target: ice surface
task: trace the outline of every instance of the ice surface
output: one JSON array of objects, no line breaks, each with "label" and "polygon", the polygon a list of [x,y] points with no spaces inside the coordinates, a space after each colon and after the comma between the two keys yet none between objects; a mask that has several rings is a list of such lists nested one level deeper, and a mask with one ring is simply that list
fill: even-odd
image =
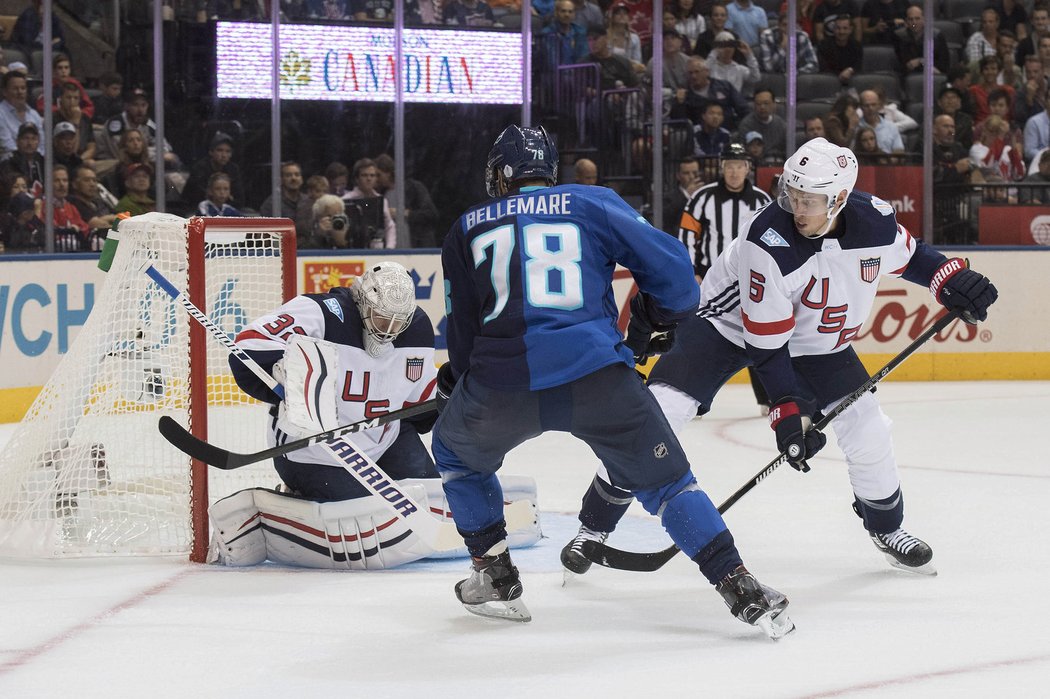
[{"label": "ice surface", "polygon": [[[262,567],[232,571],[167,559],[0,562],[0,697],[464,697],[554,699],[561,697],[943,697],[1046,696],[1050,654],[1044,605],[1049,588],[1050,466],[1045,413],[1050,393],[1049,382],[991,382],[983,383],[887,383],[877,393],[894,424],[895,445],[907,502],[906,528],[933,545],[939,576],[929,579],[892,570],[871,544],[854,516],[842,456],[832,442],[814,461],[810,475],[782,468],[736,503],[726,516],[746,562],[760,580],[788,594],[797,631],[777,644],[734,619],[691,562],[680,556],[653,574],[594,569],[564,588],[557,553],[576,528],[574,513],[597,464],[589,449],[565,435],[548,434],[511,452],[505,470],[537,478],[546,539],[536,548],[515,552],[534,622],[521,625],[480,619],[460,608],[451,589],[467,570],[465,560],[423,562],[390,572],[342,573]],[[683,441],[702,484],[717,504],[752,477],[773,457],[773,434],[758,415],[747,387],[733,385],[722,393],[712,415],[688,425]],[[636,507],[609,542],[624,548],[654,550],[670,544],[656,522]],[[0,425],[0,443],[13,428]]]}]

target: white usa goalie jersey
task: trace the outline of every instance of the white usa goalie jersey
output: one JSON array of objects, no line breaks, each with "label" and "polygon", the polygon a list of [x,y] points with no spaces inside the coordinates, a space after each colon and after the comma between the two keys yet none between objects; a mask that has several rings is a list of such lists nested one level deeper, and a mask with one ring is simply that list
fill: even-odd
[{"label": "white usa goalie jersey", "polygon": [[895,276],[928,286],[935,270],[945,261],[945,257],[917,240],[897,221],[892,205],[868,193],[854,191],[839,216],[837,229],[823,238],[809,239],[796,232],[792,215],[774,204],[766,207],[753,217],[746,235],[736,240],[717,260],[702,284],[700,316],[708,318],[720,333],[734,344],[768,351],[787,346],[792,356],[828,354],[843,350],[856,338],[872,309],[880,276]]},{"label": "white usa goalie jersey", "polygon": [[[364,328],[358,309],[347,288],[337,288],[328,293],[301,295],[246,326],[236,337],[236,344],[272,374],[273,365],[283,357],[288,338],[294,333],[325,340],[338,345],[339,376],[335,377],[339,424],[348,424],[372,418],[431,398],[436,382],[433,327],[425,312],[417,308],[410,324],[379,357],[371,357],[364,347]],[[374,460],[379,458],[399,435],[400,421],[356,433],[352,440]],[[231,355],[230,364],[238,384],[245,392],[262,401],[277,404],[280,399]],[[331,459],[321,447],[313,446],[287,454],[286,458],[296,462],[328,464]],[[270,434],[271,445],[287,436]]]}]

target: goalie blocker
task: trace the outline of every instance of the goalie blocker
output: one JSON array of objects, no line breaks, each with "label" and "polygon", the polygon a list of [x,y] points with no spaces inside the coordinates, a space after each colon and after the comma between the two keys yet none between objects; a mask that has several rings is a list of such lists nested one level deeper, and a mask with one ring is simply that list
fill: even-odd
[{"label": "goalie blocker", "polygon": [[[346,570],[373,570],[393,568],[423,558],[466,557],[466,547],[438,552],[427,545],[402,518],[398,517],[375,496],[332,502],[317,502],[294,495],[261,488],[240,491],[218,501],[209,510],[213,531],[207,562],[230,566],[252,566],[268,560],[283,565],[312,568]],[[537,502],[535,481],[530,477],[504,476],[501,480],[505,498],[512,506],[507,508],[509,542],[512,547],[526,547],[537,543],[542,536],[536,508]],[[439,479],[406,479],[397,482],[412,499],[441,522],[453,522]],[[512,511],[527,510],[528,516],[513,516]]]}]

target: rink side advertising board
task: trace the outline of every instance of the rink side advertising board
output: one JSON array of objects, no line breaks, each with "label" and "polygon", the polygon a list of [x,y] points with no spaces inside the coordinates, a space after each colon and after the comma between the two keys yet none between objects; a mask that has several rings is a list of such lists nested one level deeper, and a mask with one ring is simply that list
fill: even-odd
[{"label": "rink side advertising board", "polygon": [[[74,341],[100,295],[106,276],[96,268],[97,254],[0,257],[0,423],[19,420],[64,355],[75,350]],[[966,249],[972,267],[990,276],[1000,291],[1000,302],[991,308],[989,321],[973,327],[957,322],[915,354],[889,378],[900,380],[954,380],[1009,379],[1050,380],[1050,324],[1031,321],[1042,316],[1040,304],[1050,290],[1050,249],[1002,250]],[[439,363],[446,358],[443,282],[439,255],[434,251],[403,251],[381,253],[303,254],[297,259],[298,292],[318,293],[349,282],[369,264],[384,259],[395,259],[407,268],[415,280],[417,301],[434,323]],[[940,309],[925,288],[900,280],[882,279],[870,319],[854,345],[870,370],[880,366],[928,328]],[[617,270],[613,288],[620,310],[620,328],[625,328],[633,280],[625,270]]]},{"label": "rink side advertising board", "polygon": [[[405,103],[521,104],[522,100],[522,49],[520,33],[447,29],[405,29],[402,34],[402,83]],[[394,102],[398,74],[395,62],[394,28],[360,26],[291,24],[280,26],[279,86],[281,100]],[[217,94],[218,98],[271,99],[272,29],[270,24],[235,22],[216,22],[216,60]]]}]

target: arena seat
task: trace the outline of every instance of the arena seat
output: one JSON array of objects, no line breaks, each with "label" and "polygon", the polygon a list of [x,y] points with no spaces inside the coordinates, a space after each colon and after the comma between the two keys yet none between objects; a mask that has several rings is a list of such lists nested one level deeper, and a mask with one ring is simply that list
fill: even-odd
[{"label": "arena seat", "polygon": [[898,76],[881,73],[861,73],[853,76],[851,85],[857,90],[858,94],[863,90],[874,89],[881,87],[887,101],[901,102],[901,90]]},{"label": "arena seat", "polygon": [[822,101],[832,103],[842,88],[837,76],[829,73],[814,73],[810,74],[798,74],[796,85],[796,101]]},{"label": "arena seat", "polygon": [[861,73],[889,73],[900,76],[901,68],[895,50],[892,46],[872,45],[865,45],[863,49],[862,66]]}]

